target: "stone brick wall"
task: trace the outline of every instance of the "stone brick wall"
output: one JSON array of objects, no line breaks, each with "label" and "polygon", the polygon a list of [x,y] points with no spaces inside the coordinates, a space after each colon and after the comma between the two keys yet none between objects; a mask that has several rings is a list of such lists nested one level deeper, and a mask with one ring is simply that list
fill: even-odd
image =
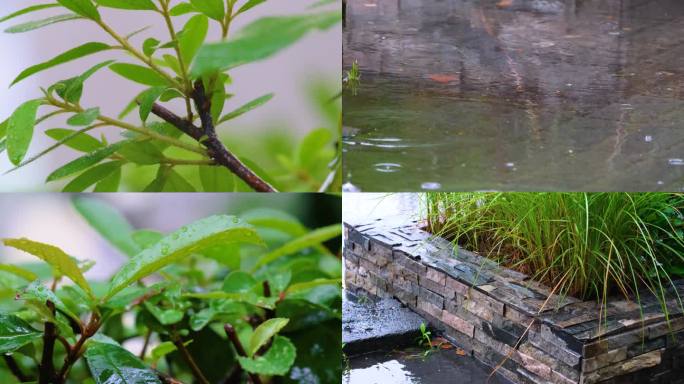
[{"label": "stone brick wall", "polygon": [[379,220],[369,224],[351,226],[345,223],[345,285],[348,290],[361,290],[378,297],[393,297],[423,316],[446,337],[491,367],[501,365],[498,372],[517,383],[607,383],[684,383],[684,317],[677,303],[675,292],[684,297],[684,282],[677,282],[668,294],[669,322],[665,317],[659,301],[647,292],[641,294],[641,308],[635,302],[618,298],[609,302],[602,317],[599,304],[551,294],[550,288],[529,280],[526,275],[500,267],[490,260],[457,248],[442,238],[432,238],[416,225],[394,226]]}]

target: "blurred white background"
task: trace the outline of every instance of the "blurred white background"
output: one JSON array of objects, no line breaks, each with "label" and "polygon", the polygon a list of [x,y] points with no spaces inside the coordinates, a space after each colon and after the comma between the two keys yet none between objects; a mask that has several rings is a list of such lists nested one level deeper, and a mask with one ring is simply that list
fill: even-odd
[{"label": "blurred white background", "polygon": [[[311,130],[322,126],[325,121],[312,104],[306,88],[315,79],[325,79],[333,85],[340,80],[341,69],[341,25],[329,30],[310,34],[295,45],[268,60],[240,67],[230,72],[234,80],[228,91],[236,95],[226,103],[225,111],[229,111],[255,98],[270,92],[275,92],[275,98],[256,112],[248,113],[237,119],[228,127],[222,126],[223,132],[265,129],[272,127],[292,128],[299,137]],[[23,69],[52,58],[60,53],[89,41],[112,43],[112,39],[91,22],[78,20],[66,22],[19,34],[0,33],[0,51],[4,53],[0,65],[0,122],[8,117],[17,106],[27,100],[41,96],[39,87],[46,87],[60,80],[78,75],[91,66],[112,57],[112,52],[104,52],[53,68],[33,76],[10,88],[9,84]],[[87,82],[82,103],[85,107],[100,106],[103,114],[117,115],[143,87],[121,78],[110,71],[101,70]],[[11,167],[6,154],[0,155],[0,191],[37,191],[50,189],[44,182],[46,175],[55,168],[55,164],[62,164],[78,156],[74,151],[63,149],[55,151],[34,163],[8,175],[1,175]],[[132,12],[101,8],[102,17],[119,32],[128,33],[149,25],[151,29],[131,39],[138,47],[148,37],[154,36],[166,38],[167,32],[160,16],[151,12]],[[305,13],[316,0],[270,0],[240,16],[230,28],[233,33],[249,22],[264,16]],[[42,133],[46,129],[64,127],[63,120],[55,119],[55,124],[46,123],[37,130],[28,155],[34,154],[54,142]],[[45,3],[40,0],[2,0],[0,4],[0,15],[5,15],[31,5]],[[33,20],[65,12],[48,9],[0,24],[0,31],[24,21]],[[206,41],[216,41],[219,37],[219,31],[214,26]],[[181,29],[187,17],[177,17],[176,28]],[[113,53],[122,61],[135,63],[134,59],[127,59],[119,53]],[[320,9],[335,9],[340,4],[333,4]],[[134,113],[128,118],[135,123],[138,114]]]}]

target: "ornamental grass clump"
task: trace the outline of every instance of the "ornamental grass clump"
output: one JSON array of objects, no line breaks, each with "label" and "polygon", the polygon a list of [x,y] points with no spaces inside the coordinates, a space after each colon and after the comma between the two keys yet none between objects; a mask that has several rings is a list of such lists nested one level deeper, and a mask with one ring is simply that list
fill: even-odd
[{"label": "ornamental grass clump", "polygon": [[451,239],[466,249],[473,250],[506,266],[525,273],[535,280],[556,288],[557,293],[605,302],[609,296],[619,294],[639,301],[639,291],[645,289],[657,296],[661,302],[665,301],[666,290],[672,287],[672,280],[684,275],[684,223],[681,210],[684,206],[684,196],[678,194],[656,193],[436,193],[425,195],[428,230]]}]

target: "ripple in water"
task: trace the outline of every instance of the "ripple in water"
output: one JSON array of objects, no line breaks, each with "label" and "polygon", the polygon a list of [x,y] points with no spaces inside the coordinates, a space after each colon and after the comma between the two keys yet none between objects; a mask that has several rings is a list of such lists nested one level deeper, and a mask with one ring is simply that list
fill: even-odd
[{"label": "ripple in water", "polygon": [[421,188],[424,190],[438,190],[442,188],[442,186],[440,183],[436,182],[425,182],[421,184]]},{"label": "ripple in water", "polygon": [[378,163],[374,165],[375,170],[379,172],[388,173],[392,173],[397,172],[401,169],[401,165],[400,164],[392,163]]}]

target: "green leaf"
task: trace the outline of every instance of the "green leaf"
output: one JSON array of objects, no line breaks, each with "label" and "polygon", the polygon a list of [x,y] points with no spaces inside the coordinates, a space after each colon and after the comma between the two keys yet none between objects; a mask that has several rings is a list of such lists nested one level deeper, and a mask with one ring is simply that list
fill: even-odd
[{"label": "green leaf", "polygon": [[316,287],[323,285],[337,285],[341,284],[341,279],[316,279],[314,280],[300,283],[292,284],[287,290],[288,293],[295,293],[307,290]]},{"label": "green leaf", "polygon": [[306,248],[313,247],[333,238],[340,236],[342,230],[340,224],[335,224],[330,226],[319,228],[293,240],[261,257],[253,269],[255,269],[274,261],[279,258],[286,255],[291,254]]},{"label": "green leaf", "polygon": [[9,239],[2,239],[5,245],[18,249],[37,257],[49,264],[51,267],[61,275],[66,276],[87,293],[92,296],[94,295],[90,287],[77,264],[71,257],[59,248],[51,245],[33,241],[25,238],[19,239]]},{"label": "green leaf", "polygon": [[162,191],[165,192],[196,192],[196,190],[185,178],[175,171],[176,170],[171,169],[166,176],[166,179]]},{"label": "green leaf", "polygon": [[252,356],[284,327],[289,323],[289,319],[285,318],[272,318],[262,323],[256,328],[251,337],[249,346],[248,355]]},{"label": "green leaf", "polygon": [[238,15],[252,8],[265,2],[267,0],[248,0],[236,13],[233,17]]},{"label": "green leaf", "polygon": [[74,126],[88,126],[92,124],[100,115],[100,110],[98,106],[94,108],[90,108],[84,111],[74,115],[67,120],[67,124]]},{"label": "green leaf", "polygon": [[194,7],[191,4],[187,3],[179,3],[171,9],[170,8],[169,14],[172,16],[179,16],[187,14],[196,11]]},{"label": "green leaf", "polygon": [[84,17],[95,20],[100,21],[100,15],[95,6],[91,0],[57,0],[58,3],[76,13]]},{"label": "green leaf", "polygon": [[249,372],[258,374],[271,376],[276,375],[285,375],[294,363],[296,356],[296,348],[286,337],[280,336],[276,336],[271,347],[263,356],[259,356],[255,358],[238,357],[239,362],[243,369]]},{"label": "green leaf", "polygon": [[65,304],[62,300],[58,297],[47,287],[39,281],[34,281],[25,288],[22,293],[17,295],[17,299],[21,299],[36,302],[46,306],[47,301],[52,302],[56,308],[72,319],[77,320],[79,319]]},{"label": "green leaf", "polygon": [[109,45],[97,42],[90,42],[65,52],[47,61],[30,67],[23,71],[12,81],[11,86],[32,75],[42,71],[73,60],[99,52],[111,49]]},{"label": "green leaf", "polygon": [[29,282],[33,281],[38,279],[38,275],[31,271],[14,265],[6,264],[0,264],[0,271],[4,271],[19,277]]},{"label": "green leaf", "polygon": [[225,15],[224,0],[190,0],[190,2],[195,9],[200,12],[213,19],[218,21],[222,21]]},{"label": "green leaf", "polygon": [[104,144],[95,138],[86,133],[70,129],[62,128],[53,128],[45,131],[46,135],[78,151],[85,152],[91,152],[104,147]]},{"label": "green leaf", "polygon": [[199,168],[200,179],[205,192],[232,192],[234,187],[234,175],[229,170],[224,167],[205,165],[201,165]]},{"label": "green leaf", "polygon": [[253,292],[232,293],[221,291],[211,291],[213,292],[193,293],[189,293],[183,294],[183,297],[188,298],[195,298],[205,300],[210,300],[214,299],[219,300],[228,300],[246,303],[266,309],[275,309],[275,302],[279,299],[276,297],[271,297],[267,298],[258,296]]},{"label": "green leaf", "polygon": [[89,153],[70,162],[54,171],[47,177],[46,182],[50,182],[64,178],[72,175],[88,168],[98,163],[112,155],[122,146],[129,142],[127,139]]},{"label": "green leaf", "polygon": [[16,316],[8,314],[0,314],[0,354],[7,354],[15,351],[25,345],[41,337],[42,333],[30,326],[27,322]]},{"label": "green leaf", "polygon": [[153,70],[149,68],[133,64],[121,63],[116,63],[109,66],[112,71],[129,80],[142,84],[150,86],[163,86],[167,85],[166,79]]},{"label": "green leaf", "polygon": [[321,128],[312,131],[304,137],[298,147],[298,161],[300,166],[304,168],[308,168],[315,164],[319,164],[319,157],[321,153],[332,140],[332,133],[327,129]]},{"label": "green leaf", "polygon": [[0,123],[0,138],[4,138],[6,135],[9,119],[7,119]]},{"label": "green leaf", "polygon": [[33,134],[37,111],[42,102],[41,100],[32,100],[24,103],[17,108],[8,120],[7,131],[7,150],[9,159],[14,165],[18,165],[23,159],[29,147]]},{"label": "green leaf", "polygon": [[154,3],[150,0],[95,0],[96,3],[101,6],[119,9],[134,10],[158,10]]},{"label": "green leaf", "polygon": [[83,197],[80,196],[73,199],[73,204],[76,209],[96,231],[118,249],[128,256],[136,255],[141,249],[131,238],[134,229],[125,218],[118,211],[108,204],[99,199]]},{"label": "green leaf", "polygon": [[158,164],[164,156],[160,150],[150,141],[131,141],[119,149],[117,153],[122,156],[127,160],[134,163],[144,165],[151,165]]},{"label": "green leaf", "polygon": [[156,361],[165,356],[177,350],[177,347],[170,341],[166,341],[159,344],[151,350],[151,355],[153,360]]},{"label": "green leaf", "polygon": [[153,87],[145,91],[139,96],[138,100],[140,101],[139,112],[140,117],[142,122],[146,121],[151,111],[153,105],[157,100],[165,91],[168,88],[165,86],[161,86],[157,87]]},{"label": "green leaf", "polygon": [[226,277],[223,283],[223,291],[231,293],[242,293],[251,291],[253,287],[257,284],[257,282],[252,275],[246,272],[242,271],[233,271]]},{"label": "green leaf", "polygon": [[164,237],[160,232],[149,230],[138,230],[130,234],[135,243],[142,249],[146,248],[156,243]]},{"label": "green leaf", "polygon": [[28,22],[20,24],[8,28],[3,32],[10,33],[21,33],[30,31],[44,27],[50,25],[70,20],[81,19],[82,17],[76,14],[65,14],[61,15],[58,15],[35,21]]},{"label": "green leaf", "polygon": [[238,117],[254,109],[263,105],[269,101],[275,96],[271,93],[257,98],[249,102],[235,110],[223,116],[218,122],[221,123]]},{"label": "green leaf", "polygon": [[110,193],[118,191],[122,173],[121,166],[114,170],[114,171],[104,178],[98,182],[92,192],[101,193]]},{"label": "green leaf", "polygon": [[145,366],[143,362],[130,352],[118,345],[109,343],[91,341],[88,344],[85,354],[85,357],[92,376],[96,384],[161,384],[161,383],[155,372]]},{"label": "green leaf", "polygon": [[42,4],[40,5],[36,5],[27,7],[15,12],[5,16],[0,17],[0,23],[1,23],[19,16],[33,12],[45,9],[60,6],[57,4]]},{"label": "green leaf", "polygon": [[273,17],[268,17],[257,20],[246,27],[237,34],[236,38],[231,41],[205,45],[198,52],[192,72],[193,76],[198,77],[205,74],[233,68],[251,62],[265,59],[296,42],[310,31],[317,29],[327,29],[341,21],[341,12],[337,11],[304,15]]},{"label": "green leaf", "polygon": [[160,41],[154,38],[149,38],[144,41],[143,46],[143,52],[146,56],[151,57],[154,53],[158,47],[160,43]]},{"label": "green leaf", "polygon": [[85,171],[71,181],[63,188],[62,192],[66,192],[75,193],[82,192],[91,186],[103,180],[121,169],[122,163],[118,161],[112,161],[110,162],[106,162],[95,166]]},{"label": "green leaf", "polygon": [[183,60],[186,65],[189,65],[206,38],[208,29],[208,21],[206,16],[202,15],[194,15],[186,24],[184,28],[178,37],[178,42]]},{"label": "green leaf", "polygon": [[78,103],[82,95],[83,85],[86,80],[102,68],[107,66],[114,62],[114,60],[108,60],[92,67],[79,76],[65,80],[60,81],[49,89],[54,89],[63,100],[73,103]]},{"label": "green leaf", "polygon": [[235,216],[218,215],[202,219],[180,229],[164,238],[149,248],[142,251],[120,269],[112,279],[109,290],[105,298],[109,298],[125,287],[134,282],[153,273],[166,266],[203,249],[213,245],[240,242],[244,242],[256,244],[261,244],[261,240],[253,227],[241,221]]}]

